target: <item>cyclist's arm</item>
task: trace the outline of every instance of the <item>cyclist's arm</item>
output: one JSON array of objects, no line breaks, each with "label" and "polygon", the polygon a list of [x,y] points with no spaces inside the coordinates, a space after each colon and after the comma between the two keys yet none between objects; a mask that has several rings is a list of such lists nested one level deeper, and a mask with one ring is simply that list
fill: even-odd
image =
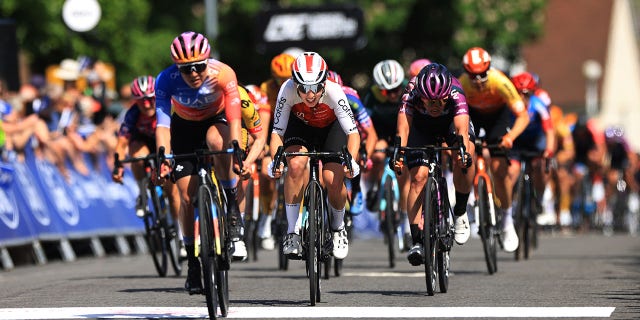
[{"label": "cyclist's arm", "polygon": [[343,90],[338,84],[331,82],[327,82],[325,89],[327,98],[329,100],[338,121],[347,138],[347,148],[353,159],[357,159],[358,152],[360,147],[360,138],[355,119],[347,98]]},{"label": "cyclist's arm", "polygon": [[536,103],[531,105],[535,110],[541,120],[542,129],[546,137],[546,145],[544,153],[544,157],[548,157],[552,156],[555,149],[556,143],[556,133],[553,127],[552,120],[547,108],[542,100],[537,100],[541,103]]},{"label": "cyclist's arm", "polygon": [[230,140],[241,141],[241,102],[238,90],[236,75],[234,71],[229,66],[224,65],[219,74],[218,83],[219,87],[221,87],[224,95],[224,104],[225,115],[229,125],[230,133]]},{"label": "cyclist's arm", "polygon": [[400,137],[400,146],[406,146],[408,141],[408,137],[410,129],[412,122],[412,113],[409,106],[405,102],[400,108],[398,115],[397,124],[397,131],[396,135]]},{"label": "cyclist's arm", "polygon": [[518,93],[513,84],[506,76],[503,77],[507,80],[501,82],[499,86],[499,91],[501,95],[506,102],[508,107],[515,116],[515,120],[511,129],[505,136],[509,138],[513,141],[526,129],[530,121],[526,107],[524,102]]},{"label": "cyclist's arm", "polygon": [[[345,88],[345,92],[347,95],[348,100],[355,118],[358,123],[358,128],[363,131],[365,137],[366,136],[365,148],[368,158],[373,154],[378,137],[373,123],[366,109],[356,93],[352,94],[347,93]],[[356,90],[350,89],[354,91]]]},{"label": "cyclist's arm", "polygon": [[[469,138],[469,118],[470,118],[468,114],[462,114],[454,117],[453,119],[453,123],[457,134],[462,136],[464,146],[466,150],[470,150],[471,144]],[[466,151],[469,152],[471,151]]]},{"label": "cyclist's arm", "polygon": [[286,131],[294,98],[295,92],[293,81],[289,78],[281,87],[276,100],[277,102],[275,106],[273,122],[273,129],[271,134],[270,151],[271,157],[274,157],[279,147],[283,145],[283,136]]}]

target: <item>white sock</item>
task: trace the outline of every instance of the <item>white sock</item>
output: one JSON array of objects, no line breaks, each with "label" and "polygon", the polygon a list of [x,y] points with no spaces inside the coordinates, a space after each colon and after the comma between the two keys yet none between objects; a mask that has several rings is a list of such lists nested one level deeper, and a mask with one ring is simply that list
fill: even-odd
[{"label": "white sock", "polygon": [[340,230],[344,228],[344,222],[345,208],[340,209],[340,210],[333,208],[331,204],[328,204],[328,207],[329,211],[332,215],[332,219],[331,224],[332,230]]},{"label": "white sock", "polygon": [[286,204],[285,208],[288,221],[288,226],[287,233],[295,233],[296,229],[296,226],[299,215],[300,207],[300,203],[295,203],[297,204]]},{"label": "white sock", "polygon": [[510,206],[507,210],[503,209],[503,229],[510,225],[513,225],[512,209]]}]

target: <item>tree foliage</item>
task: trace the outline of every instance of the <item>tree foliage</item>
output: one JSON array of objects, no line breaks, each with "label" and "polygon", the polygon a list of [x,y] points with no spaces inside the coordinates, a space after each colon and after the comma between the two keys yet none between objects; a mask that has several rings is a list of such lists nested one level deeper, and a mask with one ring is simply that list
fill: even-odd
[{"label": "tree foliage", "polygon": [[[520,47],[541,34],[546,0],[450,0],[356,0],[364,13],[367,46],[357,51],[346,51],[339,48],[328,48],[318,51],[326,57],[332,68],[341,72],[346,79],[358,73],[368,76],[373,65],[379,60],[389,58],[397,59],[407,66],[413,59],[425,57],[448,64],[454,68],[459,67],[460,57],[471,46],[481,46],[512,61],[518,59]],[[66,27],[60,15],[65,0],[1,0],[0,5],[0,18],[10,18],[16,21],[18,42],[22,53],[28,57],[33,72],[42,72],[46,66],[58,63],[65,58],[73,58],[83,55],[109,62],[116,66],[118,83],[125,83],[138,74],[155,74],[171,63],[168,52],[169,44],[176,35],[185,30],[192,30],[205,33],[205,0],[155,0],[99,1],[102,11],[102,17],[97,27],[86,33],[73,32]],[[222,60],[233,67],[244,83],[256,83],[269,76],[268,64],[273,54],[258,54],[256,50],[256,17],[262,9],[271,6],[287,7],[347,3],[351,4],[355,1],[290,0],[270,1],[252,0],[218,0],[219,36],[212,40],[214,50]]]}]

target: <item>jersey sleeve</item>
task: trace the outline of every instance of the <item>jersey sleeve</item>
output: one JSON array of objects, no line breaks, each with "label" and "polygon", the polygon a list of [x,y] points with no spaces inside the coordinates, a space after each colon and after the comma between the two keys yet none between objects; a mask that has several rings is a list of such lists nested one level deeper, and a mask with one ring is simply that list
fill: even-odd
[{"label": "jersey sleeve", "polygon": [[239,95],[236,75],[232,68],[225,64],[221,69],[218,78],[218,82],[224,94],[225,114],[227,120],[230,121],[242,118],[241,117],[241,100]]},{"label": "jersey sleeve", "polygon": [[290,78],[282,85],[276,99],[273,121],[273,128],[272,132],[277,134],[283,136],[286,131],[290,115],[291,110],[293,105],[293,95],[295,95],[295,87],[292,80]]},{"label": "jersey sleeve", "polygon": [[157,127],[165,127],[169,128],[171,124],[171,81],[170,72],[167,68],[156,77],[156,86],[155,90],[156,102],[156,109]]},{"label": "jersey sleeve", "polygon": [[139,109],[134,105],[129,108],[129,110],[125,114],[124,119],[118,131],[118,137],[124,137],[130,139],[132,134],[135,129],[135,126],[138,112],[135,112]]},{"label": "jersey sleeve", "polygon": [[509,78],[505,74],[500,73],[499,84],[498,89],[499,93],[510,109],[514,115],[518,116],[519,115],[526,112],[526,107],[524,102],[517,91],[517,90]]},{"label": "jersey sleeve", "polygon": [[260,117],[255,105],[244,87],[240,86],[238,88],[239,96],[241,100],[241,113],[243,124],[247,131],[253,134],[262,131],[262,125]]},{"label": "jersey sleeve", "polygon": [[358,133],[356,122],[350,106],[346,96],[340,85],[332,82],[327,82],[325,90],[326,90],[327,104],[332,108],[341,127],[346,135],[354,133]]}]

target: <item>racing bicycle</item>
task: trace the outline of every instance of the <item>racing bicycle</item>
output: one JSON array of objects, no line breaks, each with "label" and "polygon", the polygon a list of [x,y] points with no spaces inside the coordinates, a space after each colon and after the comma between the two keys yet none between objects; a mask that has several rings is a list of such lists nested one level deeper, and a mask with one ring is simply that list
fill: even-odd
[{"label": "racing bicycle", "polygon": [[181,245],[177,222],[173,218],[170,212],[168,197],[161,186],[157,186],[152,183],[152,175],[156,167],[156,154],[151,154],[141,157],[132,157],[120,160],[118,152],[114,154],[114,174],[126,163],[130,163],[142,161],[144,167],[145,175],[142,182],[145,190],[139,194],[140,202],[144,207],[144,216],[142,217],[145,228],[145,239],[154,265],[157,272],[160,277],[166,277],[168,270],[169,260],[176,276],[180,276],[182,271],[182,267],[180,259],[180,253]]},{"label": "racing bicycle", "polygon": [[220,183],[214,183],[215,174],[212,175],[212,162],[211,156],[219,154],[233,154],[237,163],[242,167],[242,152],[237,141],[232,141],[232,148],[217,151],[205,150],[196,150],[192,153],[175,155],[169,154],[164,155],[164,147],[159,148],[158,157],[158,163],[163,163],[165,159],[172,160],[188,159],[197,159],[197,172],[199,185],[197,191],[197,208],[199,219],[199,248],[198,253],[202,266],[202,271],[207,307],[210,318],[216,319],[218,307],[223,318],[227,316],[229,307],[229,296],[228,275],[233,247],[229,234],[229,220],[225,211],[226,207],[224,203],[224,193],[220,188]]}]

